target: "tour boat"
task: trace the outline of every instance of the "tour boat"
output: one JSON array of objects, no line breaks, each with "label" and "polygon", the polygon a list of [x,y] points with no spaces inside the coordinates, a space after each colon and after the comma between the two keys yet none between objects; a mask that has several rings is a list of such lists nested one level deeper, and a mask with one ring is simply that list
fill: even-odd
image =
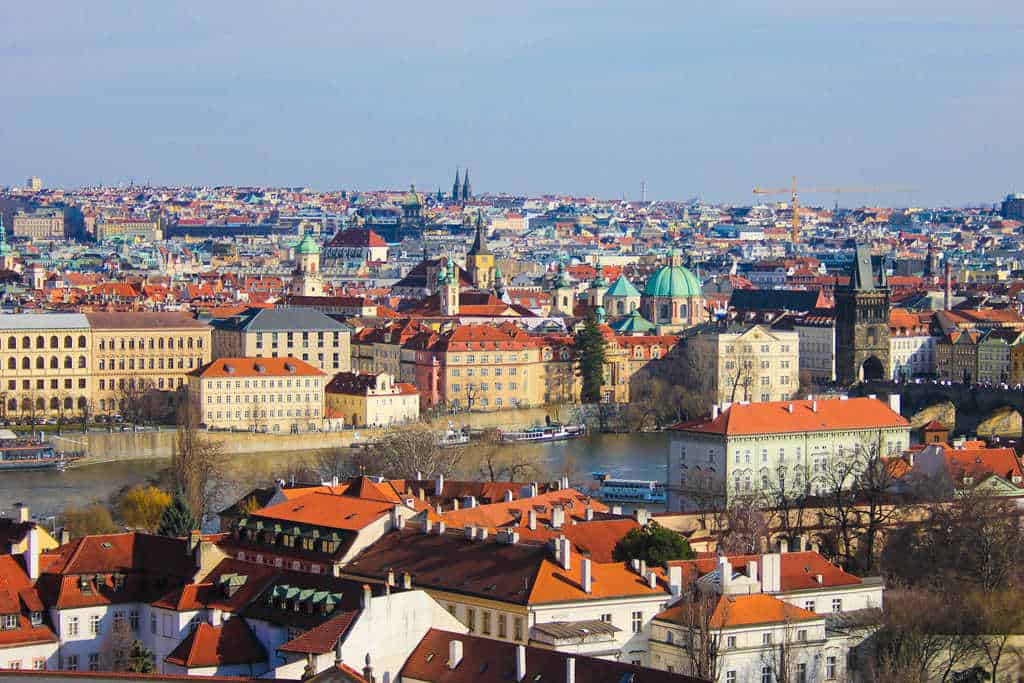
[{"label": "tour boat", "polygon": [[62,472],[72,459],[57,451],[50,444],[30,438],[20,438],[8,430],[0,430],[0,470],[20,470],[55,469]]},{"label": "tour boat", "polygon": [[605,502],[654,503],[666,503],[665,485],[660,481],[646,480],[615,479],[604,473],[594,473],[594,479],[600,483],[596,497]]},{"label": "tour boat", "polygon": [[544,442],[565,440],[579,438],[585,435],[586,431],[585,425],[562,425],[555,422],[547,426],[532,427],[522,431],[506,431],[498,430],[500,441],[507,443],[530,442]]},{"label": "tour boat", "polygon": [[450,427],[438,440],[439,445],[444,446],[464,445],[470,443],[470,435],[468,430],[456,430]]}]

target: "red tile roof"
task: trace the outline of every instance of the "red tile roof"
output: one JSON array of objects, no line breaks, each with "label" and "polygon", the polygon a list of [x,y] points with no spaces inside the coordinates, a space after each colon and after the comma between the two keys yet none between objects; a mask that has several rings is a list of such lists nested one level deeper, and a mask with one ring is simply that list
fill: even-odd
[{"label": "red tile roof", "polygon": [[678,431],[709,433],[727,435],[752,435],[766,433],[790,433],[824,431],[909,427],[909,422],[879,400],[868,398],[851,398],[846,400],[839,399],[778,401],[747,404],[733,404],[721,412],[717,418],[698,420],[677,425],[671,428]]},{"label": "red tile roof", "polygon": [[306,377],[321,376],[327,374],[306,362],[292,357],[276,358],[244,358],[219,358],[204,366],[195,372],[202,378],[277,377],[302,376]]},{"label": "red tile roof", "polygon": [[267,660],[267,653],[242,617],[232,617],[221,626],[213,626],[207,623],[201,623],[165,658],[166,662],[187,668],[202,668],[262,662]]}]

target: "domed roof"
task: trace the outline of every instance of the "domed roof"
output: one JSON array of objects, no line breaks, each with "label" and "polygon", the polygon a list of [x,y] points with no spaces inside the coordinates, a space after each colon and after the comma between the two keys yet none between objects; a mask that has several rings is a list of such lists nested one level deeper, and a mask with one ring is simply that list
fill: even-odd
[{"label": "domed roof", "polygon": [[297,254],[320,254],[320,247],[311,234],[307,232],[296,246],[295,249]]},{"label": "domed roof", "polygon": [[404,206],[421,206],[421,201],[419,196],[415,189],[414,185],[410,185],[410,191],[404,196],[403,203]]},{"label": "domed roof", "polygon": [[701,284],[693,273],[685,267],[679,266],[664,266],[659,269],[648,279],[644,292],[644,296],[662,297],[698,297],[702,296]]}]

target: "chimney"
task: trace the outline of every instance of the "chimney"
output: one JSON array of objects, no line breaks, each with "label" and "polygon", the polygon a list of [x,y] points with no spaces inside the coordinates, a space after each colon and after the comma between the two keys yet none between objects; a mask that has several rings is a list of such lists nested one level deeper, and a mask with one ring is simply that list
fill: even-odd
[{"label": "chimney", "polygon": [[370,606],[372,597],[372,592],[370,587],[367,583],[362,586],[362,608],[367,610]]},{"label": "chimney", "polygon": [[649,513],[647,509],[642,507],[639,507],[634,510],[634,518],[640,526],[647,526],[649,519]]},{"label": "chimney", "polygon": [[418,470],[415,473],[416,481],[421,481],[422,479],[422,472]]},{"label": "chimney", "polygon": [[761,591],[764,593],[778,593],[781,589],[781,555],[777,553],[765,553],[761,559]]},{"label": "chimney", "polygon": [[528,512],[528,528],[531,530],[536,530],[537,526],[537,515],[535,510],[531,507]]},{"label": "chimney", "polygon": [[811,408],[812,412],[817,413],[818,408],[818,404],[817,400],[812,400],[811,403]]},{"label": "chimney", "polygon": [[59,542],[61,546],[67,545],[70,541],[70,533],[66,528],[62,528],[59,535]]},{"label": "chimney", "polygon": [[785,410],[789,413],[793,413],[793,405],[792,403],[788,403],[785,408]]},{"label": "chimney", "polygon": [[520,683],[526,679],[526,649],[524,645],[517,645],[516,650],[516,681]]},{"label": "chimney", "polygon": [[564,508],[560,505],[553,505],[551,513],[551,527],[555,529],[559,529],[563,527],[565,523],[565,513]]},{"label": "chimney", "polygon": [[649,588],[653,589],[657,587],[657,575],[654,570],[650,570],[647,575],[647,580]]},{"label": "chimney", "polygon": [[503,502],[508,503],[509,503],[513,501],[513,495],[511,490],[506,490],[504,493],[503,498]]},{"label": "chimney", "polygon": [[788,543],[788,539],[784,538],[779,539],[779,553],[784,554],[789,552]]},{"label": "chimney", "polygon": [[465,534],[465,538],[470,541],[475,540],[476,536],[476,529],[474,525],[468,524],[464,527]]},{"label": "chimney", "polygon": [[891,394],[888,398],[889,407],[894,413],[901,414],[901,394]]},{"label": "chimney", "polygon": [[815,579],[818,585],[822,585],[823,583],[823,575],[821,574],[815,574]]},{"label": "chimney", "polygon": [[21,502],[14,503],[14,518],[20,523],[24,523],[29,521],[30,514],[29,513],[29,507]]},{"label": "chimney", "polygon": [[557,539],[559,560],[562,569],[569,571],[571,570],[571,543],[566,537],[562,536]]},{"label": "chimney", "polygon": [[588,504],[585,509],[584,517],[586,521],[592,521],[594,518],[594,511],[592,507]]},{"label": "chimney", "polygon": [[412,575],[408,572],[403,572],[401,576],[402,578],[402,585],[403,589],[408,590],[412,590]]},{"label": "chimney", "polygon": [[726,595],[730,589],[730,585],[732,577],[732,567],[727,557],[721,556],[719,559],[718,563],[720,590],[722,595]]},{"label": "chimney", "polygon": [[339,485],[339,479],[337,475],[336,474],[332,476],[331,480],[331,484],[332,488],[337,488]]},{"label": "chimney", "polygon": [[682,593],[682,567],[678,565],[669,565],[668,569],[669,585],[670,592],[674,598]]},{"label": "chimney", "polygon": [[30,580],[34,581],[39,578],[40,570],[40,553],[41,549],[40,545],[39,530],[36,525],[32,525],[28,534],[28,540],[26,554],[26,564]]},{"label": "chimney", "polygon": [[386,575],[386,584],[389,586],[395,586],[395,575],[394,570],[389,568]]},{"label": "chimney", "polygon": [[561,479],[561,488],[564,490],[570,488],[568,476],[564,475],[563,475]]},{"label": "chimney", "polygon": [[444,521],[440,521],[437,525],[437,535],[444,535],[446,531],[446,525]]},{"label": "chimney", "polygon": [[647,572],[647,564],[645,559],[639,559],[638,573],[641,577],[645,577]]},{"label": "chimney", "polygon": [[460,508],[460,502],[458,498],[453,498],[452,501],[453,510],[459,510]]},{"label": "chimney", "polygon": [[947,258],[945,262],[945,278],[944,301],[944,310],[951,310],[951,305],[952,287],[951,283],[952,279],[952,274],[951,263]]},{"label": "chimney", "polygon": [[392,528],[400,530],[405,527],[405,520],[400,511],[402,506],[395,504],[391,511],[391,522]]},{"label": "chimney", "polygon": [[539,492],[538,483],[534,482],[530,484],[530,498],[539,496]]},{"label": "chimney", "polygon": [[717,403],[712,406],[711,413],[711,419],[714,420],[719,417],[720,407]]},{"label": "chimney", "polygon": [[455,670],[462,660],[463,656],[463,643],[459,640],[451,640],[449,643],[449,649],[448,668],[451,670]]},{"label": "chimney", "polygon": [[443,492],[444,484],[444,478],[443,474],[438,474],[436,479],[435,490],[435,496],[441,496]]},{"label": "chimney", "polygon": [[759,579],[757,570],[758,568],[757,562],[753,560],[749,560],[747,563],[747,577],[755,581]]},{"label": "chimney", "polygon": [[432,521],[427,517],[424,522],[423,531],[424,533],[430,535],[432,528]]},{"label": "chimney", "polygon": [[592,573],[591,560],[587,558],[583,558],[581,565],[581,582],[584,592],[588,594],[592,592]]},{"label": "chimney", "polygon": [[566,683],[575,683],[576,679],[575,672],[575,658],[571,657],[566,658]]},{"label": "chimney", "polygon": [[621,505],[616,505],[611,507],[611,513],[616,516],[622,516],[622,509]]}]

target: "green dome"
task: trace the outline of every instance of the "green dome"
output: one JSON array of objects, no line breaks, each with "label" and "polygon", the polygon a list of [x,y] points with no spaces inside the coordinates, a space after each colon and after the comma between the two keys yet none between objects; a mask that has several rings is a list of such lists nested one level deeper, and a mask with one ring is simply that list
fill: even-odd
[{"label": "green dome", "polygon": [[418,194],[415,189],[414,185],[410,185],[410,191],[404,196],[403,203],[404,206],[420,206],[421,202]]},{"label": "green dome", "polygon": [[689,270],[680,266],[664,266],[656,271],[648,280],[643,295],[651,297],[702,297],[702,287],[695,275]]},{"label": "green dome", "polygon": [[303,237],[295,248],[297,254],[319,254],[321,249],[310,233],[305,233]]}]

